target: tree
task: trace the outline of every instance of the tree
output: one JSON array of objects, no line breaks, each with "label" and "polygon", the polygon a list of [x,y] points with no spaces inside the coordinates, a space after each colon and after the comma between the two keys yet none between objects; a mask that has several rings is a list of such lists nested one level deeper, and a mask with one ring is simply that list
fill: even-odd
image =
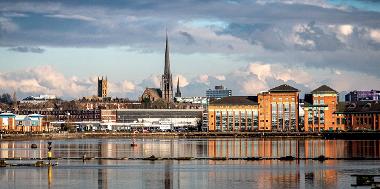
[{"label": "tree", "polygon": [[6,93],[5,93],[1,95],[0,98],[0,102],[6,104],[11,105],[13,104],[13,100],[10,94]]}]

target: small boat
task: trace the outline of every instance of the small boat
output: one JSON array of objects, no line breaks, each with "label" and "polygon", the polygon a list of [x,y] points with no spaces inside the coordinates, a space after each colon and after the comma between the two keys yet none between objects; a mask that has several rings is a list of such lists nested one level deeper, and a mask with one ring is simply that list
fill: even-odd
[{"label": "small boat", "polygon": [[31,144],[31,148],[33,149],[37,148],[37,144]]}]

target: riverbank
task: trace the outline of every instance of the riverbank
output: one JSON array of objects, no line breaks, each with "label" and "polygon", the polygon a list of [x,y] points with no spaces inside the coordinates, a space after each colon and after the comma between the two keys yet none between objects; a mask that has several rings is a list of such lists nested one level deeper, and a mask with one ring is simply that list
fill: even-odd
[{"label": "riverbank", "polygon": [[23,140],[47,140],[70,139],[100,138],[263,138],[276,137],[280,138],[284,137],[289,138],[323,138],[322,134],[316,133],[292,132],[167,132],[145,133],[116,132],[91,132],[69,133],[65,132],[63,133],[56,133],[28,134],[2,134],[2,138],[0,140],[4,141]]},{"label": "riverbank", "polygon": [[1,138],[0,140],[4,141],[23,140],[45,140],[68,139],[98,138],[310,138],[333,139],[380,139],[380,132],[353,132],[321,133],[292,132],[183,132],[171,133],[167,132],[147,133],[114,132],[92,132],[70,133],[64,132],[66,133],[53,133],[31,134],[2,134]]}]

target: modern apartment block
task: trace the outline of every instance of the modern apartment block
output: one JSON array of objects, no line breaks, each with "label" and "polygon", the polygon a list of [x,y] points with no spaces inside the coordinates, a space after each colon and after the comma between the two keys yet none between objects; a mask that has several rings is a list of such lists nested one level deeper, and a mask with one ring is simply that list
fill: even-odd
[{"label": "modern apartment block", "polygon": [[304,127],[305,131],[327,131],[327,130],[331,131],[344,130],[344,127],[336,122],[336,116],[335,114],[338,103],[338,92],[326,85],[322,85],[322,86],[312,91],[311,94],[305,94],[305,104],[303,108],[305,113],[304,118]]},{"label": "modern apartment block", "polygon": [[46,131],[48,130],[47,126],[45,122],[43,122],[43,116],[39,114],[22,115],[18,115],[11,113],[1,113],[0,116],[0,130],[6,132],[39,132]]},{"label": "modern apartment block", "polygon": [[298,130],[298,112],[299,90],[287,85],[282,85],[261,93],[256,96],[236,96],[226,97],[210,103],[208,109],[209,127],[209,131],[294,131]]},{"label": "modern apartment block", "polygon": [[271,89],[267,92],[258,93],[259,113],[259,130],[266,131],[298,131],[299,109],[299,90],[291,86],[285,84]]},{"label": "modern apartment block", "polygon": [[225,89],[224,86],[220,85],[221,86],[215,86],[215,88],[213,89],[208,89],[206,92],[206,97],[209,98],[213,98],[218,99],[230,96],[232,96],[232,90]]},{"label": "modern apartment block", "polygon": [[215,101],[209,104],[208,109],[208,130],[211,131],[254,131],[258,130],[258,120],[259,122],[258,113],[258,103],[257,96],[230,96]]},{"label": "modern apartment block", "polygon": [[356,91],[351,91],[351,92],[345,95],[345,101],[348,102],[368,101],[379,101],[380,99],[380,90],[363,91],[359,91],[355,90]]},{"label": "modern apartment block", "polygon": [[346,130],[353,130],[351,131],[363,130],[380,131],[380,103],[372,101],[373,102],[366,102],[360,101],[358,102],[345,102],[339,103],[337,111],[333,114],[336,114],[336,124],[343,128]]}]

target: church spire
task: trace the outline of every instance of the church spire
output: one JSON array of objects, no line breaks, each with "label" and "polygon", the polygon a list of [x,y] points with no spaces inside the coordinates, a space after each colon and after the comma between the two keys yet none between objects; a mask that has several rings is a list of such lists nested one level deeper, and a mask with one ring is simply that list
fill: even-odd
[{"label": "church spire", "polygon": [[177,90],[175,94],[175,97],[181,97],[181,94],[179,86],[179,78],[178,76],[177,86]]},{"label": "church spire", "polygon": [[165,55],[165,62],[164,73],[165,75],[169,75],[171,74],[170,71],[170,66],[169,51],[168,38],[167,31],[166,34],[166,40]]},{"label": "church spire", "polygon": [[173,90],[172,75],[170,71],[170,66],[169,53],[168,36],[166,31],[166,38],[165,57],[165,61],[164,74],[162,75],[161,88],[162,94],[162,98],[167,102],[172,102],[173,100]]}]

